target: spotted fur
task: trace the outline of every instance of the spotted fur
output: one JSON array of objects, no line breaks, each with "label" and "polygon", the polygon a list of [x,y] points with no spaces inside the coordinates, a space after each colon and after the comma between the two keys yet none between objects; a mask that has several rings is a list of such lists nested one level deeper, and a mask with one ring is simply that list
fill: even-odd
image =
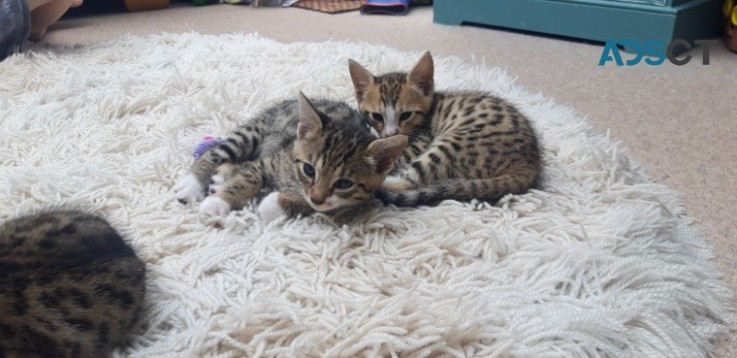
[{"label": "spotted fur", "polygon": [[541,173],[541,156],[536,135],[528,119],[507,101],[486,93],[466,92],[434,92],[434,67],[432,57],[428,51],[408,73],[396,72],[375,76],[355,61],[349,60],[349,67],[359,107],[367,123],[384,136],[402,134],[410,136],[409,143],[394,172],[390,174],[377,196],[386,203],[402,206],[432,205],[448,199],[463,201],[477,200],[494,201],[507,194],[524,192],[535,185]]},{"label": "spotted fur", "polygon": [[144,304],[145,284],[145,265],[117,232],[102,218],[79,211],[56,210],[23,217],[8,221],[0,227],[0,357],[105,357],[114,348],[124,343],[137,322]]},{"label": "spotted fur", "polygon": [[[374,201],[374,194],[403,151],[407,141],[405,136],[379,139],[372,135],[359,112],[342,102],[329,100],[310,101],[300,93],[298,100],[286,100],[263,111],[237,129],[220,145],[211,149],[193,164],[190,172],[196,177],[197,189],[226,202],[229,209],[239,209],[265,189],[279,192],[278,202],[287,216],[308,215],[316,211],[323,212],[339,220],[348,219]],[[192,200],[180,185],[177,196],[183,203]]]}]

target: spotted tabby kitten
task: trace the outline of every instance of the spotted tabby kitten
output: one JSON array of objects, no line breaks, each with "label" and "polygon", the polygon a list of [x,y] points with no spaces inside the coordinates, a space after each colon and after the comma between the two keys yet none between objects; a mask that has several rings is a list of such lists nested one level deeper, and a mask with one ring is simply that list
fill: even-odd
[{"label": "spotted tabby kitten", "polygon": [[224,215],[232,209],[240,209],[264,188],[277,191],[267,196],[259,206],[259,213],[266,222],[285,214],[290,217],[323,211],[338,221],[347,221],[374,200],[374,194],[406,146],[407,136],[377,139],[363,122],[362,115],[343,102],[322,100],[311,103],[301,92],[297,100],[287,100],[265,110],[233,132],[223,143],[209,150],[193,164],[190,174],[181,179],[174,189],[179,200],[184,203],[204,199],[200,205],[200,212],[206,216]]},{"label": "spotted tabby kitten", "polygon": [[103,357],[109,355],[112,349],[125,343],[128,335],[136,323],[144,303],[145,279],[145,265],[105,219],[79,211],[56,210],[44,212],[8,221],[0,226],[0,357]]},{"label": "spotted tabby kitten", "polygon": [[364,114],[368,124],[385,137],[401,134],[410,136],[409,144],[395,171],[388,176],[377,195],[382,201],[400,206],[432,205],[446,199],[469,201],[474,198],[485,201],[494,201],[509,193],[522,193],[535,184],[541,172],[541,157],[535,133],[528,119],[510,103],[486,93],[466,92],[434,92],[434,67],[431,55],[427,51],[409,73],[389,73],[376,77],[355,61],[349,59],[349,67],[360,111]]}]

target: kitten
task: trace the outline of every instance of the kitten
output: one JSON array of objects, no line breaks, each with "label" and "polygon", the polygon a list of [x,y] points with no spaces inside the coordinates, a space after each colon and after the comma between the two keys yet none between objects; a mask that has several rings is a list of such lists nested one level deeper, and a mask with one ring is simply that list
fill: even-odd
[{"label": "kitten", "polygon": [[109,355],[112,349],[124,343],[136,323],[144,304],[145,282],[145,265],[112,227],[102,218],[79,211],[55,210],[10,220],[0,226],[0,357],[101,357]]},{"label": "kitten", "polygon": [[375,76],[355,61],[349,59],[349,69],[359,107],[369,125],[384,137],[402,134],[410,136],[406,151],[393,172],[386,179],[381,190],[375,195],[385,203],[400,206],[433,205],[445,200],[469,201],[473,199],[495,201],[508,193],[522,193],[536,184],[542,168],[540,152],[536,135],[528,119],[511,104],[490,94],[473,92],[434,92],[434,66],[431,54],[427,51],[409,73],[391,73]]},{"label": "kitten", "polygon": [[322,100],[311,103],[301,92],[296,100],[286,100],[263,111],[233,132],[225,141],[209,150],[194,163],[189,174],[180,180],[174,187],[177,198],[184,203],[204,199],[200,205],[200,212],[206,216],[225,215],[229,210],[241,208],[264,188],[277,191],[264,198],[259,207],[259,213],[264,221],[270,221],[284,214],[291,217],[322,211],[337,221],[347,221],[374,201],[374,193],[393,166],[395,159],[401,155],[407,142],[406,136],[377,139],[363,122],[362,115],[343,102]]}]

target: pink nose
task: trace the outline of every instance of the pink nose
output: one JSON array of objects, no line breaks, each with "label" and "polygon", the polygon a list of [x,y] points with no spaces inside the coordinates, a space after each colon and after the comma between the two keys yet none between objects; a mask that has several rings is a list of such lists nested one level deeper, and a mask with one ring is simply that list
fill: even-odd
[{"label": "pink nose", "polygon": [[384,128],[383,132],[384,136],[388,137],[389,136],[393,136],[397,134],[398,133],[398,129],[395,127],[391,127],[393,128]]}]

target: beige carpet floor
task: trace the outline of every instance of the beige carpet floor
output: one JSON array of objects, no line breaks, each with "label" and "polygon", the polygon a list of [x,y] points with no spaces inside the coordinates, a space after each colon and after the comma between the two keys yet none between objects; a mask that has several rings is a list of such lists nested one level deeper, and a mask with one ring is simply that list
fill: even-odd
[{"label": "beige carpet floor", "polygon": [[[639,66],[627,68],[597,66],[603,48],[599,45],[485,28],[434,25],[432,8],[415,8],[406,16],[366,16],[355,12],[333,15],[292,8],[281,9],[223,5],[195,7],[178,4],[165,10],[136,13],[113,13],[68,17],[53,26],[44,41],[54,44],[82,44],[114,39],[124,34],[144,35],[153,33],[195,31],[206,33],[255,32],[283,42],[341,40],[357,40],[413,51],[429,50],[438,55],[484,58],[488,65],[503,68],[518,78],[518,84],[573,108],[585,117],[597,131],[610,132],[611,137],[622,142],[656,179],[681,193],[688,212],[707,235],[730,287],[737,291],[737,250],[735,214],[737,207],[737,55],[727,51],[721,43],[713,43],[711,50],[711,65],[703,66],[697,60],[679,68],[667,63],[659,67]],[[720,344],[720,357],[737,357],[737,338],[729,338]]]}]

